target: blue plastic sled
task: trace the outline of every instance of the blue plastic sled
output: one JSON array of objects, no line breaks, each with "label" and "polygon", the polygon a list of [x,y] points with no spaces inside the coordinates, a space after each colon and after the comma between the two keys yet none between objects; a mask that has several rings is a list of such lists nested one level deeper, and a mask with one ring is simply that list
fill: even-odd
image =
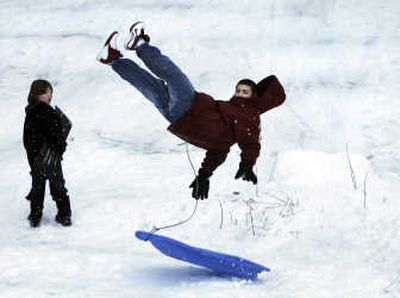
[{"label": "blue plastic sled", "polygon": [[219,273],[222,273],[241,278],[251,280],[257,279],[257,275],[262,272],[269,272],[270,269],[261,265],[236,256],[220,253],[213,251],[191,246],[168,237],[153,234],[143,231],[136,231],[135,235],[139,239],[145,241],[150,241],[154,247],[164,254],[173,258],[197,265],[207,268]]}]

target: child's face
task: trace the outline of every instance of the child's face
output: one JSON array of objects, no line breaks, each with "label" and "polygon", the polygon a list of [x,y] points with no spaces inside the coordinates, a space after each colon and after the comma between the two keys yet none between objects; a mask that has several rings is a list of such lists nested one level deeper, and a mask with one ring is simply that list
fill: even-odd
[{"label": "child's face", "polygon": [[242,84],[240,84],[236,86],[235,95],[236,97],[249,98],[252,96],[252,91],[250,86]]},{"label": "child's face", "polygon": [[47,93],[42,94],[38,96],[38,100],[45,103],[50,104],[52,97],[52,93],[51,89],[48,88],[46,92]]}]

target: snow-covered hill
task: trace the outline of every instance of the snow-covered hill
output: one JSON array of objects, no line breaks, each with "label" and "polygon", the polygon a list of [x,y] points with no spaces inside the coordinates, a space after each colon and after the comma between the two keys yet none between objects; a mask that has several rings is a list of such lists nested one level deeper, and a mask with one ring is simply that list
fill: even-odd
[{"label": "snow-covered hill", "polygon": [[[400,152],[399,56],[400,4],[395,1],[273,1],[143,1],[29,1],[0,1],[0,91],[0,227],[0,297],[391,297],[400,297],[400,231],[399,200]],[[161,233],[194,245],[242,256],[270,267],[272,272],[256,283],[222,277],[163,256],[146,243],[134,239],[134,231],[177,222],[189,216],[195,206],[188,187],[194,176],[181,141],[167,132],[167,123],[141,95],[95,58],[104,38],[114,29],[122,30],[136,17],[146,21],[152,40],[188,74],[197,90],[206,92],[219,99],[230,99],[236,81],[246,76],[258,80],[272,73],[279,77],[286,89],[287,99],[284,105],[263,116],[262,152],[256,167],[260,183],[255,187],[233,179],[239,160],[239,149],[234,147],[227,160],[212,176],[210,198],[200,203],[193,219],[187,224]],[[29,170],[21,140],[26,98],[31,81],[37,78],[49,79],[55,87],[53,103],[64,109],[74,124],[64,162],[65,175],[72,202],[74,226],[62,229],[54,223],[55,205],[47,196],[42,226],[34,231],[27,225],[28,203],[24,198],[30,187]],[[204,152],[189,145],[190,155],[197,167],[201,162]]]}]

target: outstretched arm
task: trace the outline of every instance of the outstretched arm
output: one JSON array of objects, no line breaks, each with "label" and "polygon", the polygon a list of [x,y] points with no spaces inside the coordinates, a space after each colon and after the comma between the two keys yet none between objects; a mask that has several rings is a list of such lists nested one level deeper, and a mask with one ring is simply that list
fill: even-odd
[{"label": "outstretched arm", "polygon": [[220,150],[214,149],[206,151],[206,155],[201,165],[202,168],[207,170],[212,173],[219,166],[224,162],[229,152],[229,148],[225,150]]},{"label": "outstretched arm", "polygon": [[249,163],[254,164],[258,158],[261,146],[259,141],[260,135],[259,118],[258,120],[250,121],[244,125],[235,125],[235,133],[239,148],[241,149],[241,161]]},{"label": "outstretched arm", "polygon": [[236,126],[235,132],[238,144],[241,150],[241,160],[238,171],[235,176],[235,179],[241,178],[246,181],[250,181],[256,184],[257,182],[257,178],[252,169],[259,155],[260,150],[261,146],[259,141],[260,131],[259,124],[259,120],[257,121],[252,121],[242,126]]}]

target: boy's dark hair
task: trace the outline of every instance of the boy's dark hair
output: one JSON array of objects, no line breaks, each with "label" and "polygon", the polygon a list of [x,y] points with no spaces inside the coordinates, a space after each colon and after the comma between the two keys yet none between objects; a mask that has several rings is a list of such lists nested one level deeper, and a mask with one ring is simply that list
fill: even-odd
[{"label": "boy's dark hair", "polygon": [[53,92],[53,87],[52,87],[51,83],[46,80],[40,79],[33,81],[31,85],[27,100],[29,105],[35,104],[38,100],[38,96],[39,96],[47,92],[48,88],[49,89]]},{"label": "boy's dark hair", "polygon": [[250,87],[251,87],[252,93],[252,95],[257,95],[257,85],[253,80],[249,79],[242,79],[236,84],[236,88],[239,85],[246,85]]}]

